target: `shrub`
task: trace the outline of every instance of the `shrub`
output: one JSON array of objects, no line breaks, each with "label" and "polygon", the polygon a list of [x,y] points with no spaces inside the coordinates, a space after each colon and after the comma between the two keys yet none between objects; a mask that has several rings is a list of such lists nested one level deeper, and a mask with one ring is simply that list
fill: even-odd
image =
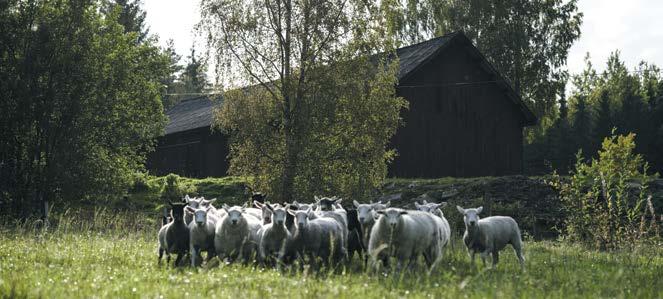
[{"label": "shrub", "polygon": [[171,173],[165,177],[166,182],[161,192],[161,198],[165,201],[178,202],[182,201],[182,199],[186,191],[182,189],[185,189],[181,185],[179,176]]},{"label": "shrub", "polygon": [[562,182],[559,176],[553,175],[553,184],[559,189],[561,200],[566,211],[565,234],[572,240],[586,242],[593,247],[601,249],[612,249],[639,242],[659,234],[647,184],[657,175],[648,175],[648,163],[644,161],[641,155],[635,153],[634,133],[623,136],[614,136],[604,139],[598,158],[588,162],[583,161],[581,152],[577,153],[575,167],[568,182]]}]

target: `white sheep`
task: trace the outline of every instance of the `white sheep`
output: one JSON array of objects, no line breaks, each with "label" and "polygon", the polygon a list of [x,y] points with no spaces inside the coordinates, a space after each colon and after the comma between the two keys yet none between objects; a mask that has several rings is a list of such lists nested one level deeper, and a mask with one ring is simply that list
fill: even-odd
[{"label": "white sheep", "polygon": [[185,211],[193,215],[194,219],[189,225],[190,237],[191,266],[198,266],[201,259],[201,251],[207,252],[207,262],[216,255],[214,240],[216,223],[218,219],[215,213],[213,213],[213,206],[208,206],[205,208],[201,206],[197,209],[194,209],[189,206],[185,206]]},{"label": "white sheep", "polygon": [[343,239],[342,235],[343,231],[340,223],[332,218],[322,217],[314,219],[310,219],[314,214],[311,208],[307,210],[292,210],[288,209],[288,212],[295,217],[293,241],[296,245],[295,250],[297,250],[302,258],[308,257],[310,262],[316,266],[317,260],[319,257],[324,263],[337,262],[347,258],[347,251],[342,245]]},{"label": "white sheep", "polygon": [[159,256],[158,261],[160,265],[164,252],[167,256],[167,262],[170,262],[170,254],[177,254],[177,255],[174,265],[179,266],[181,260],[188,251],[189,247],[189,230],[187,226],[184,222],[184,211],[185,203],[175,203],[169,202],[171,209],[171,216],[173,220],[162,227],[159,231],[158,235],[159,245],[158,252]]},{"label": "white sheep", "polygon": [[[198,209],[203,199],[204,198],[191,197],[187,194],[183,199],[186,204],[190,207],[194,209]],[[193,215],[188,213],[185,213],[184,218],[185,223],[188,225],[193,221]]]},{"label": "white sheep", "polygon": [[487,256],[492,254],[493,262],[491,267],[495,267],[499,259],[499,251],[505,248],[507,244],[511,244],[522,268],[525,260],[522,253],[522,245],[521,234],[517,223],[513,218],[505,216],[493,216],[481,219],[478,215],[483,210],[482,206],[475,209],[467,209],[457,206],[458,211],[464,215],[465,231],[463,239],[466,246],[471,257],[472,264],[474,264],[475,256],[475,252],[480,252],[482,260],[485,266]]},{"label": "white sheep", "polygon": [[224,204],[223,208],[227,214],[217,222],[214,241],[217,254],[221,259],[228,258],[232,260],[240,258],[247,262],[257,252],[258,238],[258,231],[261,227],[260,220],[252,216],[244,214],[245,207],[236,206],[230,207]]},{"label": "white sheep", "polygon": [[269,203],[268,201],[264,203],[262,203],[258,201],[254,201],[254,206],[259,209],[261,210],[261,215],[262,225],[264,226],[270,223],[272,223],[272,210],[268,207]]},{"label": "white sheep", "polygon": [[385,209],[390,206],[390,201],[383,205],[381,201],[376,203],[366,204],[361,204],[354,199],[353,203],[357,211],[357,217],[359,222],[361,226],[362,234],[363,234],[362,239],[364,246],[368,246],[369,241],[372,228],[376,220],[380,216],[375,211],[380,211]]},{"label": "white sheep", "polygon": [[278,205],[273,205],[266,203],[260,207],[262,207],[270,211],[272,215],[272,222],[267,224],[262,227],[259,233],[260,237],[259,254],[261,263],[269,262],[270,264],[275,260],[278,266],[282,265],[285,257],[289,253],[292,240],[291,232],[286,227],[286,217],[287,213],[285,208]]},{"label": "white sheep", "polygon": [[423,255],[428,266],[432,269],[437,263],[442,255],[442,246],[440,236],[442,233],[438,224],[439,218],[429,213],[418,211],[408,211],[396,208],[390,208],[376,212],[381,215],[376,222],[372,229],[369,244],[369,253],[373,260],[374,267],[380,260],[387,264],[389,258],[394,256],[397,260],[397,269],[400,270],[404,264],[408,265],[412,265],[419,255]]},{"label": "white sheep", "polygon": [[445,207],[448,204],[446,202],[438,203],[430,203],[425,200],[424,199],[422,204],[415,202],[415,206],[419,211],[428,212],[438,217],[442,221],[436,224],[441,225],[442,233],[440,236],[443,248],[449,243],[453,244],[451,241],[451,231],[449,223],[447,219],[445,218],[441,208]]},{"label": "white sheep", "polygon": [[348,231],[348,224],[347,213],[344,208],[340,204],[342,199],[335,197],[330,198],[324,197],[319,197],[315,196],[315,200],[317,205],[317,208],[315,212],[318,216],[331,218],[337,221],[340,225],[342,229],[342,244],[343,248],[347,249]]}]

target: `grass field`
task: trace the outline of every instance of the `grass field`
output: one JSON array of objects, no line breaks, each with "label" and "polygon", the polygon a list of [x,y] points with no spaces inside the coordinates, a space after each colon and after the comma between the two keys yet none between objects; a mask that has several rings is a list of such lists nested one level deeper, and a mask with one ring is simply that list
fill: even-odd
[{"label": "grass field", "polygon": [[76,223],[60,220],[58,228],[45,233],[32,231],[29,225],[5,225],[0,233],[0,298],[42,297],[77,298],[83,297],[172,298],[188,297],[251,298],[279,297],[298,298],[380,298],[386,297],[477,298],[498,297],[541,298],[580,297],[663,298],[663,247],[649,247],[627,252],[597,252],[560,242],[526,242],[526,270],[521,272],[511,248],[503,253],[497,269],[485,270],[478,261],[476,267],[472,267],[466,254],[458,242],[453,250],[447,250],[440,268],[429,276],[423,267],[398,275],[377,275],[363,271],[357,259],[349,269],[316,272],[308,271],[278,272],[274,270],[240,265],[222,265],[208,269],[178,268],[157,265],[156,246],[156,224],[152,221],[132,221],[128,218],[138,216],[110,215],[103,217],[93,214],[87,224]]}]

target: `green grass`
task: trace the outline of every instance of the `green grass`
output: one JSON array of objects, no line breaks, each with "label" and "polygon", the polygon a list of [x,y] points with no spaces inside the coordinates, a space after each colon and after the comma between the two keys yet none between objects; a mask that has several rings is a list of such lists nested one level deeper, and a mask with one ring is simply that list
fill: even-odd
[{"label": "green grass", "polygon": [[[370,298],[397,297],[468,298],[507,297],[532,298],[550,297],[557,298],[593,298],[598,297],[663,298],[663,284],[659,281],[663,273],[663,251],[662,247],[644,247],[631,251],[606,253],[587,250],[582,247],[561,242],[526,242],[526,270],[521,272],[512,250],[508,248],[503,252],[497,269],[489,270],[482,267],[479,260],[474,268],[459,243],[454,250],[448,250],[438,270],[428,277],[424,268],[398,275],[378,275],[364,272],[356,259],[350,269],[335,271],[283,273],[274,270],[242,265],[223,265],[206,269],[182,268],[174,269],[169,266],[157,266],[156,243],[157,221],[139,218],[134,221],[103,211],[97,211],[90,220],[80,221],[60,219],[58,228],[45,233],[35,233],[29,224],[15,224],[0,228],[0,297],[35,297],[62,298],[97,297],[194,298],[198,297],[241,298],[271,298],[287,296],[291,298]],[[137,215],[128,215],[124,217],[141,217]]]}]

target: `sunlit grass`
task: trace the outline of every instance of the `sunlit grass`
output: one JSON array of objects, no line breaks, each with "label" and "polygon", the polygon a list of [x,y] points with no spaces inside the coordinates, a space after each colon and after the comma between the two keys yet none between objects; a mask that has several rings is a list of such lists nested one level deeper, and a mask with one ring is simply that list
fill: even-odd
[{"label": "sunlit grass", "polygon": [[[104,297],[193,298],[198,297],[271,298],[287,296],[291,298],[362,298],[407,297],[455,298],[467,296],[471,298],[504,297],[536,298],[545,297],[622,297],[663,298],[663,284],[659,282],[663,272],[663,248],[644,247],[631,251],[606,253],[586,250],[582,247],[559,242],[525,242],[526,270],[521,272],[512,250],[508,248],[500,255],[501,259],[497,269],[492,270],[482,267],[479,257],[476,266],[472,266],[461,244],[455,244],[454,249],[448,248],[440,267],[429,276],[422,266],[400,275],[374,274],[363,269],[356,257],[351,267],[334,271],[295,270],[280,272],[253,266],[225,265],[208,269],[197,269],[186,267],[174,269],[169,265],[157,266],[156,243],[156,221],[142,220],[139,225],[121,221],[122,217],[103,211],[95,213],[93,226],[87,221],[59,220],[59,226],[44,232],[28,224],[4,226],[0,232],[0,297],[44,297],[53,298]],[[113,224],[113,229],[101,228]]]}]

